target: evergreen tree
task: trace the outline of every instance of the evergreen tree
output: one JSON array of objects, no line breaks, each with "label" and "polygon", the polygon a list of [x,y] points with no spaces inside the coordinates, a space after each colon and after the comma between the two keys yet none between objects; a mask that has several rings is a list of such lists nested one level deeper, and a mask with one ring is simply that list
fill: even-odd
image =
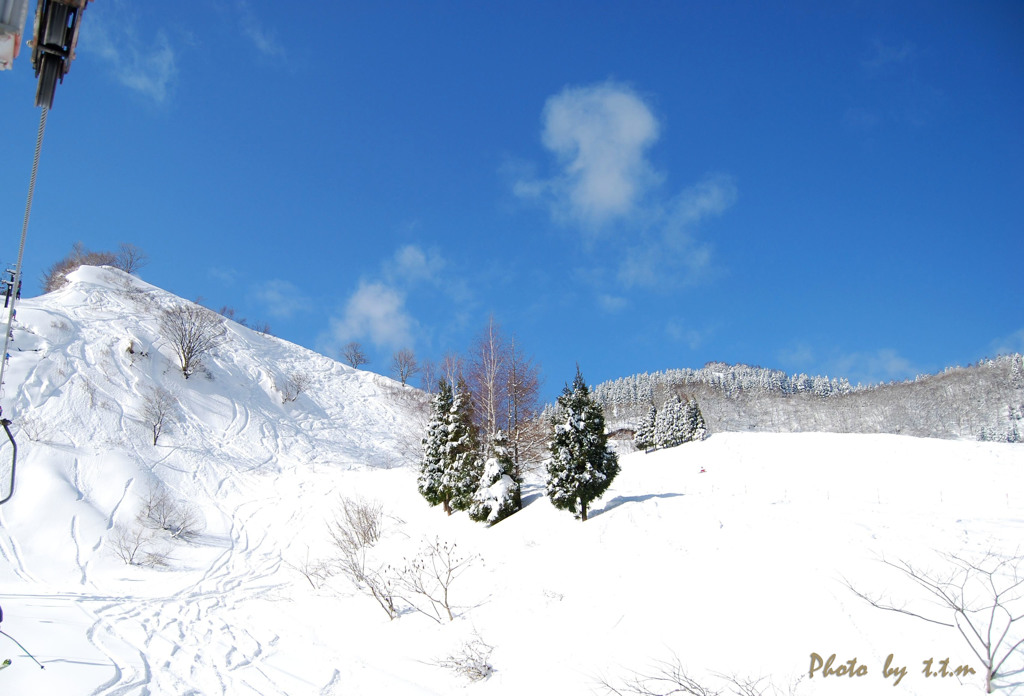
[{"label": "evergreen tree", "polygon": [[453,401],[452,387],[443,379],[439,384],[439,389],[433,400],[431,416],[428,422],[426,434],[422,441],[423,446],[420,473],[418,479],[418,490],[431,505],[443,504],[446,513],[451,514],[450,500],[452,494],[446,487],[446,463],[445,456],[448,440],[448,420]]},{"label": "evergreen tree", "polygon": [[456,386],[448,419],[448,439],[445,456],[446,465],[445,482],[448,489],[451,493],[450,505],[453,510],[467,510],[472,503],[482,472],[483,464],[479,455],[477,429],[473,422],[473,417],[470,392],[461,378]]},{"label": "evergreen tree", "polygon": [[685,417],[687,436],[686,441],[702,441],[706,439],[708,435],[705,421],[696,399],[690,399],[685,405]]},{"label": "evergreen tree", "polygon": [[558,400],[557,418],[553,420],[554,434],[551,449],[552,458],[548,465],[547,494],[556,508],[569,510],[586,522],[589,504],[605,492],[620,470],[616,454],[608,448],[602,408],[590,394],[578,367],[572,388],[567,385]]},{"label": "evergreen tree", "polygon": [[460,381],[454,391],[448,381],[442,380],[434,400],[432,412],[423,441],[423,454],[418,482],[419,491],[431,505],[443,504],[445,512],[450,515],[454,510],[466,509],[470,506],[480,478],[481,463],[478,454],[477,438],[465,385]]},{"label": "evergreen tree", "polygon": [[676,446],[686,441],[688,433],[686,419],[685,406],[675,394],[670,399],[666,401],[656,415],[654,437],[654,443],[657,448],[664,448]]},{"label": "evergreen tree", "polygon": [[498,430],[492,440],[489,456],[483,466],[483,471],[469,511],[469,516],[476,521],[485,521],[492,525],[518,511],[521,506],[521,497],[520,484],[513,478],[514,464],[508,440],[503,431]]},{"label": "evergreen tree", "polygon": [[634,439],[634,443],[637,448],[646,451],[655,447],[655,441],[654,437],[657,414],[657,410],[652,403],[647,414],[640,422],[635,433]]}]

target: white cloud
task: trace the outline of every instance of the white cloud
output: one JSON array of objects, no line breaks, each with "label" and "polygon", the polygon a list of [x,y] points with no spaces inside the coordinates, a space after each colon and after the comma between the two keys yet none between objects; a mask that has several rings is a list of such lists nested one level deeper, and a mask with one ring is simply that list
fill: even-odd
[{"label": "white cloud", "polygon": [[244,36],[250,40],[260,53],[270,58],[285,58],[285,52],[284,48],[259,20],[247,0],[238,0],[236,3],[238,19]]},{"label": "white cloud", "polygon": [[342,317],[331,320],[331,334],[338,343],[345,343],[352,340],[367,339],[376,345],[396,349],[412,346],[415,322],[408,313],[405,304],[405,293],[384,283],[363,281],[346,304]]},{"label": "white cloud", "polygon": [[80,50],[95,53],[108,64],[116,80],[125,86],[146,96],[156,102],[161,103],[167,99],[177,76],[176,52],[164,31],[158,31],[154,37],[141,37],[130,14],[122,11],[120,3],[106,13],[94,10],[83,18],[82,38],[79,43]]},{"label": "white cloud", "polygon": [[650,107],[630,88],[614,81],[583,87],[568,87],[547,100],[543,114],[542,144],[555,156],[559,168],[555,176],[547,179],[535,177],[530,168],[522,163],[508,164],[507,170],[518,176],[512,191],[521,198],[539,200],[551,204],[555,219],[576,223],[586,232],[613,229],[620,238],[616,250],[619,283],[625,287],[673,287],[693,282],[706,275],[712,263],[712,246],[697,239],[695,232],[702,223],[727,211],[738,198],[736,182],[726,174],[710,174],[671,198],[658,190],[663,177],[655,170],[646,153],[657,140],[661,128]]},{"label": "white cloud", "polygon": [[658,139],[659,125],[648,106],[629,87],[611,82],[585,87],[569,87],[547,100],[543,113],[542,143],[557,157],[560,169],[558,175],[549,180],[519,180],[513,189],[518,196],[530,198],[549,198],[557,214],[589,226],[597,226],[632,213],[645,192],[660,179],[646,157],[646,150]]}]

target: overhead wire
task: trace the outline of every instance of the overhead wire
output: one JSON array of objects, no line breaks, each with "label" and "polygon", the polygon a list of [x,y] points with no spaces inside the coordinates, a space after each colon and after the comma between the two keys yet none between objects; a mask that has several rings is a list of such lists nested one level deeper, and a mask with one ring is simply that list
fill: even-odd
[{"label": "overhead wire", "polygon": [[[0,394],[5,383],[3,378],[8,360],[8,351],[12,333],[15,314],[15,305],[20,293],[23,258],[29,220],[34,196],[34,192],[48,113],[48,108],[42,106],[31,172],[27,199],[14,276],[12,280],[11,297],[4,337],[4,346],[3,351],[0,355]],[[0,407],[0,414],[2,414],[2,407]]]}]

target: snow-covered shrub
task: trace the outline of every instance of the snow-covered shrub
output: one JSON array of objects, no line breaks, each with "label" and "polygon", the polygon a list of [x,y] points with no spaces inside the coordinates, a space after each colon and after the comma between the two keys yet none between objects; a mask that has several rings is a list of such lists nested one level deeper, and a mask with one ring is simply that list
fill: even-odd
[{"label": "snow-covered shrub", "polygon": [[521,507],[521,496],[520,485],[513,477],[514,466],[505,435],[500,429],[495,435],[491,447],[492,453],[484,464],[484,469],[468,515],[475,521],[487,522],[492,525],[518,511]]}]

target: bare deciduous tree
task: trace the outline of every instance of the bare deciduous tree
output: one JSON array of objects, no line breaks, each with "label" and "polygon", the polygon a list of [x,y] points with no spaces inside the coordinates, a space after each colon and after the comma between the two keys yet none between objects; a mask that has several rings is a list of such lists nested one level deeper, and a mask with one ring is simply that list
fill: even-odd
[{"label": "bare deciduous tree", "polygon": [[135,525],[131,527],[118,525],[114,529],[112,541],[114,552],[128,565],[139,565],[152,541],[150,533],[140,525]]},{"label": "bare deciduous tree", "polygon": [[442,358],[440,366],[441,377],[452,386],[453,390],[456,387],[460,380],[464,378],[464,360],[462,356],[452,351],[447,351]]},{"label": "bare deciduous tree", "polygon": [[224,341],[226,331],[223,319],[213,312],[195,303],[186,303],[164,311],[160,320],[160,328],[165,337],[171,344],[180,365],[183,375],[187,379],[200,367],[203,358]]},{"label": "bare deciduous tree", "polygon": [[[952,553],[942,554],[948,565],[946,572],[928,571],[901,560],[896,562],[882,561],[897,570],[923,590],[938,608],[926,610],[893,605],[888,599],[871,596],[845,583],[850,590],[876,608],[899,613],[931,623],[957,629],[984,668],[986,692],[992,694],[997,679],[1024,675],[1024,636],[1020,632],[1022,626],[1016,623],[1024,620],[1024,556],[1019,551],[1015,556],[1002,557],[990,552],[976,562]],[[1008,686],[1024,686],[1023,678]],[[1009,664],[1012,657],[1017,662]]]},{"label": "bare deciduous tree", "polygon": [[351,341],[345,345],[342,351],[342,356],[346,363],[352,367],[357,369],[363,365],[369,364],[369,359],[365,353],[361,344],[356,341]]},{"label": "bare deciduous tree", "polygon": [[422,362],[420,367],[421,383],[423,390],[429,394],[433,394],[437,391],[438,367],[434,361],[427,359]]},{"label": "bare deciduous tree", "polygon": [[394,353],[392,357],[391,368],[392,374],[399,379],[402,385],[406,384],[408,379],[413,375],[419,372],[419,367],[413,351],[408,348],[403,348]]},{"label": "bare deciduous tree", "polygon": [[283,403],[295,401],[299,395],[307,390],[312,382],[311,376],[306,372],[299,370],[289,372],[282,384],[277,385],[278,390],[281,391]]},{"label": "bare deciduous tree", "polygon": [[531,358],[524,355],[514,335],[508,342],[508,353],[506,375],[506,412],[507,428],[517,480],[521,480],[525,461],[538,461],[546,456],[545,446],[537,447],[538,434],[542,444],[546,445],[548,427],[538,429],[535,425],[537,420],[540,382],[540,370]]},{"label": "bare deciduous tree", "polygon": [[503,409],[506,400],[508,351],[505,339],[502,335],[500,327],[491,314],[487,325],[478,337],[469,352],[467,378],[471,392],[474,411],[484,442],[492,442],[495,434],[499,430],[507,431],[506,415]]},{"label": "bare deciduous tree", "polygon": [[149,257],[142,249],[132,244],[122,242],[119,246],[113,265],[118,268],[130,274],[133,274],[148,263]]},{"label": "bare deciduous tree", "polygon": [[177,406],[178,400],[175,394],[165,388],[157,386],[147,391],[144,397],[143,416],[152,429],[152,444],[156,445],[161,434],[172,417]]},{"label": "bare deciduous tree", "polygon": [[166,489],[158,485],[152,485],[149,490],[138,513],[138,521],[140,525],[169,532],[172,539],[187,539],[195,537],[203,531],[205,525],[202,514],[195,505],[176,498]]}]

